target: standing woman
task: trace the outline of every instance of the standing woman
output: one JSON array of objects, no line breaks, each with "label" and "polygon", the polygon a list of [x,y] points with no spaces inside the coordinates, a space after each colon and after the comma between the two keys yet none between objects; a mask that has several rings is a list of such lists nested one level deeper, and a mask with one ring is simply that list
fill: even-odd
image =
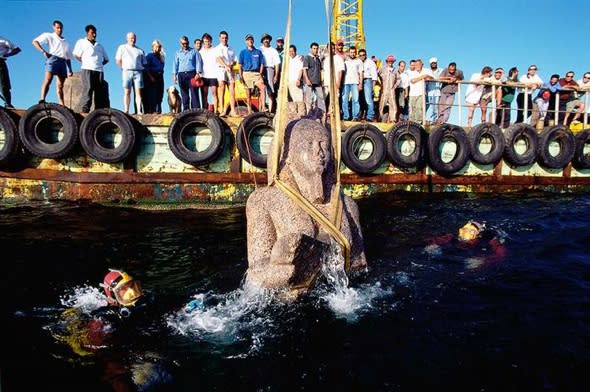
[{"label": "standing woman", "polygon": [[209,109],[209,103],[208,99],[210,91],[212,97],[213,107],[213,112],[217,114],[217,91],[218,81],[217,77],[218,73],[218,66],[217,59],[219,51],[218,49],[212,46],[212,38],[210,34],[204,33],[202,37],[202,46],[199,52],[203,61],[203,78],[204,84],[201,93],[201,99],[204,109]]},{"label": "standing woman", "polygon": [[146,113],[162,113],[162,103],[164,92],[164,80],[163,78],[165,62],[165,54],[161,42],[157,39],[153,41],[151,46],[152,52],[146,56],[146,64],[144,80],[145,80],[145,90],[146,90],[144,106]]}]

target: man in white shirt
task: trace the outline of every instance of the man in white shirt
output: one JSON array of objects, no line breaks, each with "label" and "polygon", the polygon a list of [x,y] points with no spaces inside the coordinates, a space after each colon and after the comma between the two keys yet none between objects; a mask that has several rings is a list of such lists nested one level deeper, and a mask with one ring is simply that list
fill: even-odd
[{"label": "man in white shirt", "polygon": [[143,71],[145,62],[145,54],[143,50],[136,46],[136,34],[133,32],[128,32],[126,36],[127,43],[119,46],[115,55],[116,62],[122,70],[122,76],[124,92],[124,109],[126,113],[129,113],[131,90],[134,87],[135,95],[136,113],[143,113],[142,106],[141,90],[143,87]]},{"label": "man in white shirt", "polygon": [[235,81],[232,69],[236,61],[236,56],[234,51],[228,45],[228,33],[222,30],[219,34],[219,39],[220,43],[215,47],[218,52],[217,62],[219,67],[217,79],[218,80],[217,97],[218,102],[217,107],[221,114],[226,114],[227,106],[224,101],[225,95],[225,87],[228,86],[229,90],[229,94],[230,116],[236,116]]},{"label": "man in white shirt", "polygon": [[376,121],[375,115],[374,104],[373,96],[374,88],[378,80],[377,70],[375,62],[371,59],[367,58],[367,54],[365,49],[361,49],[359,52],[359,57],[363,64],[363,84],[364,100],[367,107],[366,118],[367,121]]},{"label": "man in white shirt", "polygon": [[83,85],[82,105],[81,112],[88,113],[91,107],[93,96],[95,109],[108,107],[108,89],[105,88],[103,66],[108,63],[109,59],[104,47],[96,41],[96,27],[92,25],[85,26],[86,37],[78,40],[74,48],[73,54],[75,58],[81,62],[81,77]]},{"label": "man in white shirt", "polygon": [[[360,106],[359,101],[359,94],[363,89],[363,74],[364,68],[363,63],[360,59],[356,57],[357,53],[356,47],[352,46],[349,49],[349,56],[345,61],[345,66],[346,68],[344,80],[344,86],[342,94],[342,108],[344,120],[349,120],[358,121],[359,119]],[[352,118],[349,106],[349,96],[352,100]]]},{"label": "man in white shirt", "polygon": [[290,56],[288,71],[288,89],[291,100],[289,103],[289,112],[298,119],[306,114],[306,109],[304,100],[303,81],[303,57],[297,54],[297,49],[295,45],[290,45],[289,50],[289,58]]},{"label": "man in white shirt", "polygon": [[[426,83],[426,109],[425,107],[427,123],[428,122],[432,124],[435,123],[438,117],[438,105],[441,94],[441,84],[442,83],[438,82],[431,81]],[[435,57],[429,58],[430,70],[434,79],[439,79],[442,72],[442,68],[438,68],[438,59]]]},{"label": "man in white shirt", "polygon": [[[536,90],[543,85],[543,81],[537,74],[537,69],[536,65],[530,65],[526,75],[521,76],[518,82],[525,84],[527,88],[518,88],[517,103],[518,110],[517,112],[516,123],[523,123],[531,115],[533,103],[532,100],[532,95],[536,95]],[[527,102],[527,114],[524,113],[524,109],[525,95]]]},{"label": "man in white shirt", "polygon": [[410,120],[422,124],[424,115],[424,106],[425,84],[425,80],[431,80],[433,77],[431,71],[423,68],[423,63],[421,59],[417,59],[415,62],[415,69],[409,71],[410,91],[409,89]]},{"label": "man in white shirt", "polygon": [[[64,105],[64,97],[63,88],[65,79],[73,74],[72,70],[71,61],[72,56],[70,46],[68,42],[63,36],[63,23],[56,19],[53,23],[53,33],[46,32],[41,34],[32,41],[33,46],[43,54],[46,59],[45,76],[41,86],[40,103],[44,103],[50,85],[53,79],[53,76],[57,76],[57,93],[59,104]],[[42,47],[46,44],[47,48]]]},{"label": "man in white shirt", "polygon": [[269,112],[273,112],[276,108],[276,94],[275,87],[278,80],[280,69],[279,69],[281,62],[279,54],[277,50],[269,45],[273,37],[266,33],[262,35],[261,41],[262,45],[260,49],[265,59],[265,66],[263,74],[263,78],[265,82],[266,90],[269,102]]}]

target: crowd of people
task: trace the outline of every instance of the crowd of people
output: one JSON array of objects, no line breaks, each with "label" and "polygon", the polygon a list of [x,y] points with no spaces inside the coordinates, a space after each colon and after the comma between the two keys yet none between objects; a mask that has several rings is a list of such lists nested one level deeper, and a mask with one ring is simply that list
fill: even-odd
[{"label": "crowd of people", "polygon": [[[524,75],[520,76],[517,67],[512,67],[506,75],[504,69],[485,66],[467,80],[455,62],[450,62],[446,68],[440,68],[436,57],[429,58],[427,67],[420,58],[396,63],[395,55],[387,55],[383,64],[375,55],[370,58],[364,48],[348,47],[346,51],[342,40],[338,40],[325,50],[316,42],[311,42],[308,55],[299,55],[295,44],[288,47],[289,64],[287,80],[290,111],[301,117],[315,107],[325,112],[329,109],[330,51],[332,55],[341,119],[355,121],[362,120],[394,123],[404,120],[411,120],[424,125],[438,125],[448,121],[462,83],[467,84],[464,98],[467,108],[467,126],[472,127],[475,111],[479,106],[481,122],[493,122],[505,128],[511,123],[512,102],[516,101],[516,123],[530,121],[532,125],[546,126],[553,120],[565,124],[580,120],[585,110],[584,94],[590,90],[590,71],[584,73],[582,78],[576,81],[572,70],[563,77],[554,73],[547,83],[538,76],[536,65],[530,65]],[[174,53],[172,64],[172,84],[178,86],[182,103],[181,110],[196,108],[209,109],[221,115],[236,115],[236,80],[243,84],[248,115],[254,110],[275,112],[281,68],[285,58],[284,38],[277,38],[275,47],[271,46],[272,36],[266,32],[260,39],[261,46],[256,48],[253,34],[245,35],[245,48],[236,53],[230,46],[228,32],[220,31],[218,44],[214,46],[209,32],[194,40],[192,48],[188,36],[179,37],[180,48]],[[63,35],[63,24],[55,19],[52,33],[43,33],[33,40],[33,46],[46,57],[45,76],[41,87],[40,102],[44,101],[53,78],[57,77],[57,93],[59,104],[64,104],[63,87],[66,77],[72,74],[72,59],[79,60],[83,87],[82,112],[88,112],[93,104],[95,108],[109,107],[108,83],[104,79],[104,66],[110,61],[106,51],[96,40],[98,30],[92,25],[85,26],[86,37],[79,39],[72,50]],[[125,42],[116,49],[115,62],[121,68],[125,112],[130,112],[131,97],[134,93],[135,113],[161,113],[164,94],[166,56],[161,42],[155,39],[148,54],[136,45],[136,34],[128,31]],[[5,59],[21,51],[7,39],[0,38],[0,98],[11,108],[10,81]],[[254,93],[258,98],[256,106],[250,98]],[[239,73],[234,72],[235,65],[239,65]]]}]

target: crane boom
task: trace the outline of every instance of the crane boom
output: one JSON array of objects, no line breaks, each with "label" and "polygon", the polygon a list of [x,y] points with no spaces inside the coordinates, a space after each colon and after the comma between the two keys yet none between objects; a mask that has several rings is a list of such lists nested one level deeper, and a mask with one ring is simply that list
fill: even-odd
[{"label": "crane boom", "polygon": [[363,0],[334,0],[333,7],[333,17],[331,33],[331,40],[334,42],[339,39],[343,39],[345,48],[356,45],[356,49],[365,48],[365,38],[363,22]]}]

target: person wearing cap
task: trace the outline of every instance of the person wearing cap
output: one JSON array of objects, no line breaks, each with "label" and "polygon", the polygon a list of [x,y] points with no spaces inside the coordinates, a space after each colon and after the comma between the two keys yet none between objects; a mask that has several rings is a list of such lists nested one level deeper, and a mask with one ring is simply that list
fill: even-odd
[{"label": "person wearing cap", "polygon": [[335,54],[342,58],[343,61],[345,61],[347,57],[346,53],[344,51],[344,41],[341,39],[337,39],[335,46]]},{"label": "person wearing cap", "polygon": [[240,80],[245,86],[248,115],[252,112],[251,94],[250,90],[257,86],[259,91],[258,110],[261,111],[265,111],[265,83],[262,76],[265,68],[265,59],[261,51],[254,47],[254,39],[252,34],[248,34],[245,36],[246,48],[240,51],[238,58],[238,62],[240,66]]},{"label": "person wearing cap", "polygon": [[457,82],[465,79],[462,71],[458,69],[455,62],[451,62],[441,73],[438,78],[438,79],[442,81],[441,86],[441,94],[438,105],[438,116],[435,122],[436,126],[442,124],[448,121],[458,88]]},{"label": "person wearing cap", "polygon": [[[543,85],[543,81],[537,74],[537,65],[530,65],[527,71],[526,75],[521,76],[519,82],[527,87],[526,88],[522,87],[518,89],[518,93],[516,101],[518,110],[517,112],[516,123],[523,123],[529,118],[532,112],[532,107],[533,105],[532,98],[535,94],[535,90]],[[526,100],[527,104],[526,115],[525,113],[525,98]]]},{"label": "person wearing cap", "polygon": [[504,129],[508,128],[510,124],[511,112],[511,105],[514,98],[516,89],[515,84],[518,83],[518,71],[517,67],[511,67],[508,72],[508,76],[500,88],[501,100],[496,110],[496,119],[495,123]]},{"label": "person wearing cap", "polygon": [[201,104],[200,95],[197,82],[201,79],[203,72],[203,63],[202,58],[198,51],[190,47],[190,43],[187,36],[182,36],[179,40],[181,47],[175,54],[173,65],[173,84],[179,84],[182,101],[182,111],[197,108],[202,108]]},{"label": "person wearing cap", "polygon": [[[586,71],[588,72],[584,72],[583,76],[577,82],[579,86],[578,91],[578,97],[583,103],[584,101],[584,96],[586,92],[590,92],[590,71]],[[588,113],[590,113],[590,105],[587,105],[586,108],[585,113],[584,111],[580,111],[580,113],[584,112],[585,119],[584,124],[588,124]]]},{"label": "person wearing cap", "polygon": [[[385,63],[378,72],[381,79],[381,95],[379,103],[379,116],[381,121],[389,123],[392,123],[396,121],[398,111],[398,107],[396,97],[396,90],[400,84],[401,80],[397,71],[394,67],[394,64],[396,60],[394,56],[390,54],[386,58]],[[389,108],[388,109],[386,114],[385,107]]]},{"label": "person wearing cap", "polygon": [[440,236],[428,239],[424,252],[431,256],[439,256],[444,253],[450,259],[456,258],[465,263],[466,269],[476,269],[497,262],[502,261],[506,256],[507,250],[504,244],[505,240],[505,235],[501,231],[489,228],[483,223],[473,220],[469,220],[460,228],[456,234],[450,233]]},{"label": "person wearing cap", "polygon": [[266,92],[269,102],[269,111],[273,113],[276,108],[276,86],[279,78],[281,59],[277,50],[269,45],[272,40],[272,36],[266,32],[262,37],[261,40],[262,45],[260,49],[264,57],[265,64],[263,73],[262,74],[265,84]]},{"label": "person wearing cap", "polygon": [[279,54],[281,60],[281,64],[282,64],[284,57],[284,38],[282,37],[278,37],[276,40],[276,46],[275,48]]},{"label": "person wearing cap", "polygon": [[425,109],[426,115],[426,120],[429,125],[435,123],[438,117],[438,104],[441,94],[441,83],[435,80],[439,79],[442,72],[442,68],[438,68],[438,59],[435,57],[431,57],[429,60],[430,70],[432,74],[433,80],[427,80],[425,85],[426,93],[426,105]]},{"label": "person wearing cap", "polygon": [[306,107],[306,111],[310,112],[312,108],[313,97],[315,96],[315,106],[324,113],[326,112],[325,97],[321,78],[322,62],[319,56],[319,44],[313,41],[310,45],[310,53],[303,58],[303,78],[305,86],[304,89],[304,96]]}]

